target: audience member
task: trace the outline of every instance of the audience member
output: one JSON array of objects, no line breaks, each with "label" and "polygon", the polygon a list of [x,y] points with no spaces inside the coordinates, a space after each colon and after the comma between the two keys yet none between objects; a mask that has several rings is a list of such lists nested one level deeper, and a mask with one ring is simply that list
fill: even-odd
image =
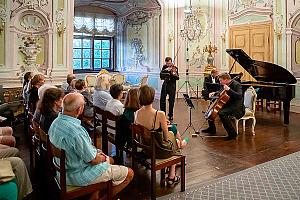
[{"label": "audience member", "polygon": [[32,78],[31,83],[31,89],[29,91],[29,100],[28,102],[29,106],[29,110],[33,113],[35,112],[37,101],[38,103],[39,98],[38,94],[38,90],[44,83],[45,82],[44,75],[40,74],[37,74]]},{"label": "audience member", "polygon": [[113,99],[112,97],[107,91],[109,88],[109,79],[105,76],[103,76],[108,74],[103,74],[97,78],[97,80],[94,93],[93,96],[93,102],[94,106],[96,106],[104,110],[106,106],[107,102]]},{"label": "audience member", "polygon": [[67,77],[67,84],[68,84],[65,90],[65,93],[68,93],[73,92],[74,88],[74,87],[71,86],[72,79],[73,80],[76,78],[74,74],[68,74]]},{"label": "audience member", "polygon": [[123,95],[123,86],[119,84],[115,84],[110,87],[110,93],[113,98],[109,101],[108,102],[105,109],[106,110],[117,116],[120,116],[124,111],[124,106],[120,101]]},{"label": "audience member", "polygon": [[46,90],[41,101],[41,103],[40,108],[39,106],[41,116],[40,119],[40,123],[39,123],[42,130],[46,133],[48,133],[50,126],[55,118],[57,118],[58,114],[61,110],[62,106],[62,101],[64,94],[63,90],[58,88],[50,88]]},{"label": "audience member", "polygon": [[49,136],[51,143],[57,147],[65,150],[67,159],[66,161],[67,175],[67,185],[84,186],[100,182],[104,182],[110,180],[113,182],[113,196],[114,196],[127,186],[133,177],[133,172],[131,169],[124,166],[112,165],[113,160],[94,147],[90,138],[86,130],[80,124],[80,120],[76,118],[81,115],[84,109],[84,98],[82,94],[78,93],[70,93],[65,96],[63,100],[63,113],[58,115],[58,116],[53,122],[49,130]]},{"label": "audience member", "polygon": [[0,144],[6,145],[12,147],[14,147],[16,143],[15,137],[13,135],[13,129],[10,127],[0,127]]},{"label": "audience member", "polygon": [[23,94],[24,104],[27,105],[28,103],[29,98],[30,82],[33,76],[33,73],[32,72],[29,72],[25,73],[23,80]]},{"label": "audience member", "polygon": [[[171,140],[169,141],[174,141],[173,145],[175,146],[178,150],[179,146],[175,144],[176,142],[174,134],[168,130],[168,121],[164,112],[162,111],[155,110],[152,106],[153,100],[154,102],[155,91],[153,88],[148,86],[149,85],[145,85],[140,87],[139,92],[139,101],[141,106],[142,106],[136,113],[135,119],[135,123],[139,124],[143,126],[149,130],[151,130],[159,132],[163,132],[163,136],[166,141]],[[180,179],[180,177],[176,175],[175,169],[175,165],[174,165],[170,167],[170,168],[167,180],[167,185],[171,185],[179,183]],[[159,155],[155,155],[158,156],[159,158]]]},{"label": "audience member", "polygon": [[40,115],[41,117],[40,110],[40,104],[41,104],[40,102],[42,101],[44,93],[47,89],[51,88],[55,88],[57,87],[49,84],[44,84],[43,86],[39,88],[38,92],[39,100],[37,103],[37,107],[34,113],[33,120],[35,122],[38,124],[40,123]]},{"label": "audience member", "polygon": [[76,87],[77,92],[82,94],[84,98],[85,102],[84,110],[83,115],[84,116],[89,118],[93,117],[93,102],[92,95],[87,91],[86,86],[86,82],[82,79],[78,79],[75,84],[75,89]]},{"label": "audience member", "polygon": [[22,159],[18,158],[19,154],[19,150],[13,147],[10,147],[3,145],[0,144],[0,159],[9,160],[12,166],[12,168],[16,178],[16,183],[18,187],[18,200],[22,200],[25,197],[32,192],[32,187],[30,179],[25,164]]},{"label": "audience member", "polygon": [[134,112],[138,110],[140,107],[138,96],[138,88],[134,88],[136,89],[130,89],[127,94],[125,99],[124,108],[125,108],[123,114],[120,116],[118,125],[116,133],[116,143],[121,146],[124,146],[127,142],[127,146],[131,147],[131,131],[130,126],[134,121]]}]

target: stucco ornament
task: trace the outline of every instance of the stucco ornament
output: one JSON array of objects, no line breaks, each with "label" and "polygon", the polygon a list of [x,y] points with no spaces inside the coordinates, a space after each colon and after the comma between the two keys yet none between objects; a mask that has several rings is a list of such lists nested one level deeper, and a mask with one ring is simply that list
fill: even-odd
[{"label": "stucco ornament", "polygon": [[24,41],[22,46],[19,47],[20,52],[24,55],[24,64],[20,66],[20,74],[23,74],[27,72],[31,71],[35,73],[38,73],[38,69],[40,65],[36,64],[36,59],[41,50],[41,46],[37,43],[37,38],[33,36],[26,36],[21,38]]}]

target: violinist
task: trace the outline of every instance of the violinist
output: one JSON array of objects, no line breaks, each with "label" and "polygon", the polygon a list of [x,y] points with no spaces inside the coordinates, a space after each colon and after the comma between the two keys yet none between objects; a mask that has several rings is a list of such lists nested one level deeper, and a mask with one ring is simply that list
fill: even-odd
[{"label": "violinist", "polygon": [[[245,115],[244,114],[245,112],[245,108],[243,102],[243,95],[242,88],[241,84],[237,81],[231,79],[230,75],[227,73],[223,73],[219,75],[219,80],[223,88],[230,97],[228,101],[224,106],[218,113],[218,114],[223,125],[228,134],[228,135],[225,139],[225,140],[229,140],[234,139],[237,137],[237,133],[235,129],[232,124],[232,117],[234,117],[238,119]],[[216,134],[216,129],[214,121],[208,120],[209,127],[201,131],[212,135]],[[209,94],[211,98],[214,94],[214,92]]]},{"label": "violinist", "polygon": [[161,76],[162,80],[164,80],[161,90],[160,106],[160,110],[164,111],[166,114],[166,98],[168,94],[169,96],[169,104],[168,117],[171,122],[173,119],[173,111],[175,99],[176,87],[176,80],[179,80],[178,68],[172,63],[172,58],[170,57],[166,57],[165,60],[165,65],[163,65],[163,67],[161,71],[161,75],[163,74],[165,75]]}]

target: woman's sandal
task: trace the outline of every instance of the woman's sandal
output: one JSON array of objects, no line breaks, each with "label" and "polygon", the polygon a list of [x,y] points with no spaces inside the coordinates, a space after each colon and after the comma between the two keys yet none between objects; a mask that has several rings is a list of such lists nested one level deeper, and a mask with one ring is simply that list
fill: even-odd
[{"label": "woman's sandal", "polygon": [[171,180],[168,176],[166,180],[168,186],[174,185],[179,183],[180,181],[180,176],[178,176],[174,175],[176,176],[172,179]]}]

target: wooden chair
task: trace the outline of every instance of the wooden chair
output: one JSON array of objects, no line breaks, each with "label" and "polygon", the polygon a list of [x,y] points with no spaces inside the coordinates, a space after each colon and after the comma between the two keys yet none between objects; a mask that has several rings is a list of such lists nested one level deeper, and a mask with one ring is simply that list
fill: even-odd
[{"label": "wooden chair", "polygon": [[[96,106],[94,106],[94,120],[93,118],[94,126],[94,146],[98,147],[97,144],[97,126],[101,126],[102,144],[102,152],[104,148],[105,149],[108,149],[108,146],[104,146],[108,144],[107,143],[103,145],[103,137],[107,137],[105,136],[103,136],[103,132],[107,131],[106,130],[106,111]],[[108,153],[106,152],[104,151],[104,153]]]},{"label": "wooden chair", "polygon": [[[116,144],[115,137],[117,129],[119,118],[119,116],[117,116],[108,111],[106,111],[105,117],[106,119],[104,120],[106,124],[104,127],[107,129],[104,132],[102,139],[103,146],[104,146],[108,147],[108,141],[116,146],[116,156],[119,160],[118,159],[119,163],[123,163],[123,150],[128,151],[123,147],[121,147]],[[104,149],[107,151],[108,151],[108,149]]]},{"label": "wooden chair", "polygon": [[56,147],[50,142],[48,147],[52,150],[51,151],[53,158],[59,159],[59,164],[53,159],[53,164],[55,169],[59,172],[60,176],[59,180],[55,175],[55,181],[57,185],[60,190],[60,199],[63,200],[73,199],[75,198],[84,196],[98,191],[104,189],[106,189],[107,193],[107,199],[111,200],[112,198],[112,181],[103,182],[90,185],[81,187],[77,186],[70,186],[66,185],[66,171],[65,167],[66,163],[66,155],[64,150]]},{"label": "wooden chair", "polygon": [[95,85],[96,85],[96,82],[97,76],[93,75],[86,75],[85,77],[86,85],[88,89],[91,93],[93,93]]},{"label": "wooden chair", "polygon": [[[181,192],[185,191],[185,156],[182,155],[178,156],[173,156],[169,158],[165,159],[156,159],[155,154],[157,142],[154,137],[154,134],[143,126],[135,124],[132,124],[132,142],[133,150],[132,155],[132,167],[135,172],[137,171],[137,164],[136,166],[137,158],[137,149],[140,148],[150,153],[151,158],[142,163],[144,165],[151,170],[151,199],[156,199],[156,171],[161,169],[161,183],[165,183],[165,168],[169,167],[178,163],[181,163]],[[147,141],[147,144],[146,144],[142,141]]]},{"label": "wooden chair", "polygon": [[270,100],[266,102],[267,110],[267,111],[276,113],[276,111],[279,111],[281,114],[282,101],[278,100],[279,101],[274,100]]}]

